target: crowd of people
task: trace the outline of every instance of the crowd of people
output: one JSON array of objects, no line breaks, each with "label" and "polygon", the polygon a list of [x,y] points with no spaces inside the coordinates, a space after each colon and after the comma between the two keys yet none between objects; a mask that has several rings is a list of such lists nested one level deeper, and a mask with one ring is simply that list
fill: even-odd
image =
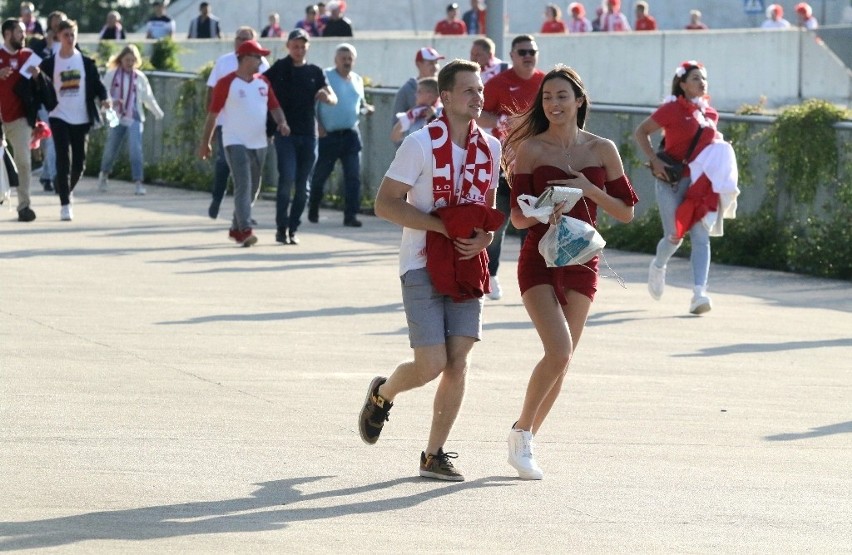
[{"label": "crowd of people", "polygon": [[[544,20],[539,31],[542,34],[564,34],[594,32],[610,32],[653,31],[661,29],[651,13],[650,3],[645,0],[638,0],[633,4],[634,14],[632,27],[628,16],[623,12],[621,0],[601,0],[600,4],[588,18],[586,8],[582,2],[570,2],[567,6],[567,19],[563,19],[562,9],[555,3],[548,3],[544,9]],[[484,34],[487,10],[485,0],[471,0],[470,9],[459,16],[459,5],[454,2],[446,6],[446,17],[436,23],[434,33],[444,35]],[[783,18],[783,7],[778,4],[772,4],[766,7],[766,19],[760,26],[765,29],[790,27],[790,23]],[[795,7],[799,26],[810,30],[819,27],[810,4],[801,1]],[[687,21],[682,28],[688,30],[705,30],[709,27],[702,21],[702,13],[695,8],[688,11]]]},{"label": "crowd of people", "polygon": [[[507,223],[522,231],[518,270],[519,291],[526,311],[541,340],[543,355],[534,363],[516,419],[507,423],[508,462],[522,479],[539,480],[545,475],[536,458],[536,440],[558,399],[598,289],[599,253],[582,260],[552,260],[541,246],[569,220],[594,231],[601,212],[622,223],[630,223],[638,200],[614,141],[585,130],[592,98],[577,70],[560,64],[546,72],[538,67],[540,49],[533,35],[514,36],[508,61],[497,59],[493,41],[480,36],[472,41],[469,59],[446,60],[434,47],[419,47],[413,55],[416,74],[397,91],[387,137],[399,146],[375,196],[375,215],[402,227],[398,272],[413,358],[370,382],[358,419],[360,437],[369,445],[378,443],[392,408],[404,394],[438,379],[429,434],[419,458],[420,476],[458,482],[465,478],[447,444],[462,403],[473,346],[481,340],[484,299],[500,300],[502,293],[498,271]],[[287,55],[271,64],[254,28],[237,28],[232,51],[217,58],[210,75],[208,112],[199,140],[198,157],[216,159],[208,216],[217,219],[230,175],[234,183],[234,206],[227,237],[245,248],[258,243],[251,211],[260,189],[261,171],[269,144],[275,147],[278,167],[275,241],[299,246],[302,216],[317,224],[325,184],[337,160],[342,161],[344,181],[343,226],[360,228],[360,117],[374,112],[365,97],[363,79],[354,71],[358,50],[347,42],[337,45],[332,65],[325,69],[308,61],[311,39],[329,29],[311,5],[300,22],[286,33]],[[4,46],[0,53],[0,110],[3,131],[19,170],[18,221],[35,220],[29,193],[30,147],[39,123],[50,123],[55,163],[51,186],[60,197],[60,220],[72,220],[73,193],[84,169],[88,133],[101,120],[109,126],[98,182],[104,192],[122,142],[128,138],[134,193],[144,195],[141,140],[146,107],[157,118],[164,115],[140,66],[141,53],[129,44],[112,59],[102,79],[94,62],[77,49],[77,23],[60,11],[48,16],[47,41],[35,50],[23,46],[33,20],[7,19],[2,26]],[[719,115],[708,102],[708,71],[699,61],[687,60],[672,72],[671,95],[635,129],[634,137],[653,174],[663,233],[649,267],[648,290],[654,300],[663,296],[668,261],[689,233],[694,289],[688,311],[698,316],[712,310],[708,289],[710,237],[722,235],[722,220],[736,215],[737,171],[735,154],[716,127]],[[206,1],[190,32],[197,38],[221,32]],[[544,214],[529,212],[530,198],[542,200],[565,188],[578,192],[576,203],[561,199],[544,205]],[[158,3],[148,31],[153,35],[175,31]],[[624,15],[610,9],[597,25],[611,31],[627,25]],[[447,7],[447,25],[459,21],[457,4]],[[278,16],[265,31],[267,37],[281,36]],[[548,22],[560,22],[559,7],[548,5]],[[665,141],[655,150],[651,136],[661,131]],[[119,15],[109,22],[115,36],[121,31]]]}]

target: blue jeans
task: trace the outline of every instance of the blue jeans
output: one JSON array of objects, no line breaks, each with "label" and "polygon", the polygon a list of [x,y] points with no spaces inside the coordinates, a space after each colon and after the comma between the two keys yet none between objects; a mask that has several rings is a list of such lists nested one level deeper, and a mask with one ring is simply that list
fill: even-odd
[{"label": "blue jeans", "polygon": [[[675,213],[677,208],[681,203],[691,182],[691,177],[685,177],[675,186],[657,181],[655,185],[656,198],[664,231],[664,236],[658,243],[656,253],[656,263],[657,267],[663,267],[682,244],[682,240],[673,243],[669,240],[675,235]],[[688,231],[692,247],[690,259],[693,271],[694,285],[703,287],[707,285],[711,253],[709,231],[701,222],[697,222]]]},{"label": "blue jeans", "polygon": [[251,228],[251,207],[259,191],[263,164],[266,154],[267,148],[249,149],[242,145],[228,145],[225,149],[225,156],[234,180],[234,213],[231,228],[242,231]]},{"label": "blue jeans", "polygon": [[225,153],[225,149],[222,142],[222,129],[220,125],[215,126],[214,139],[216,146],[216,156],[214,168],[214,179],[212,191],[212,202],[216,207],[218,213],[218,208],[222,201],[227,191],[227,184],[231,171]]},{"label": "blue jeans", "polygon": [[[305,207],[310,186],[310,180],[318,154],[317,136],[297,135],[283,136],[276,132],[274,141],[277,155],[277,168],[279,173],[276,200],[276,224],[279,232],[289,231],[291,235],[295,233],[301,223],[300,219]],[[293,197],[292,205],[290,201],[291,192]],[[291,191],[295,184],[295,192]]]},{"label": "blue jeans", "polygon": [[108,175],[111,173],[125,136],[128,137],[128,144],[131,168],[131,174],[133,181],[139,182],[143,181],[143,154],[142,141],[143,123],[135,119],[128,127],[122,124],[109,128],[101,164],[100,171]]},{"label": "blue jeans", "polygon": [[362,149],[360,134],[356,128],[346,130],[329,132],[326,136],[319,139],[318,157],[311,184],[310,195],[310,208],[315,209],[320,206],[324,193],[324,185],[332,171],[337,160],[341,160],[344,178],[344,220],[350,220],[356,217],[360,210],[360,192],[361,188],[360,171],[360,153]]}]

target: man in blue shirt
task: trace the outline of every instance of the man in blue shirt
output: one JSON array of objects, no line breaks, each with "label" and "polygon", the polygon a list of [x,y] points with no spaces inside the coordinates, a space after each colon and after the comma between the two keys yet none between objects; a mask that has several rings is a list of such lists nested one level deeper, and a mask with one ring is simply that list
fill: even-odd
[{"label": "man in blue shirt", "polygon": [[319,209],[323,196],[324,185],[332,171],[337,160],[341,160],[344,178],[344,226],[359,227],[363,224],[356,218],[360,208],[360,154],[362,147],[360,134],[358,126],[360,113],[371,114],[375,108],[366,102],[362,77],[352,71],[357,55],[355,47],[347,43],[342,43],[336,47],[335,67],[325,69],[326,78],[338,101],[335,105],[319,104],[317,114],[319,125],[319,140],[318,157],[313,176],[310,194],[308,220],[313,223],[317,223],[319,219]]}]

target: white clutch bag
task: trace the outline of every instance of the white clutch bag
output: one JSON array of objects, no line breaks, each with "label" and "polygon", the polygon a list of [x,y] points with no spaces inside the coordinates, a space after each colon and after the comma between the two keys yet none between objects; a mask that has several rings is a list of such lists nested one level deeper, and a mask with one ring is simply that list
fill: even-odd
[{"label": "white clutch bag", "polygon": [[583,194],[582,190],[576,188],[561,186],[549,186],[538,198],[534,205],[535,208],[546,206],[552,207],[563,202],[567,203],[563,210],[563,214],[569,212],[577,202],[582,198]]}]

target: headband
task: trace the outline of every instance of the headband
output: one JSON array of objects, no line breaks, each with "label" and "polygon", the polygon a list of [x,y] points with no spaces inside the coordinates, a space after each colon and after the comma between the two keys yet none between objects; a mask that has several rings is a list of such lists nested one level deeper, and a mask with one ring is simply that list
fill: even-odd
[{"label": "headband", "polygon": [[683,78],[691,69],[698,69],[706,74],[704,67],[700,62],[693,60],[689,60],[682,63],[676,68],[675,72],[675,76],[679,78]]}]

